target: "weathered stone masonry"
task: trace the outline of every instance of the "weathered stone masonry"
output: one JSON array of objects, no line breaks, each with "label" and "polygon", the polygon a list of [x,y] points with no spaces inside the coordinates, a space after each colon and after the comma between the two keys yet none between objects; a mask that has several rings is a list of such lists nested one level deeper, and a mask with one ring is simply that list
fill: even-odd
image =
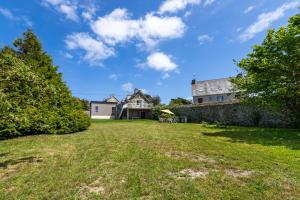
[{"label": "weathered stone masonry", "polygon": [[295,117],[287,113],[281,112],[277,112],[269,110],[265,108],[256,107],[254,106],[244,105],[237,103],[230,103],[228,104],[199,105],[188,105],[175,107],[171,109],[177,116],[186,116],[189,122],[202,122],[215,123],[217,122],[228,125],[254,126],[267,127],[299,127],[300,124],[297,124]]}]

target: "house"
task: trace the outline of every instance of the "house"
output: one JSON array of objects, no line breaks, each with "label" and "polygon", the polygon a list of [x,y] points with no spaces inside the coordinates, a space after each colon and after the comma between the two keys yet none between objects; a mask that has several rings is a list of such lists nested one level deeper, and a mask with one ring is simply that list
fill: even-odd
[{"label": "house", "polygon": [[152,117],[151,109],[153,108],[153,105],[151,96],[143,93],[140,89],[135,89],[133,94],[127,96],[123,101],[119,103],[117,107],[118,119],[151,119]]},{"label": "house", "polygon": [[93,119],[115,119],[116,117],[116,107],[119,102],[117,98],[116,97],[112,95],[112,96],[108,98],[103,101],[91,101],[90,104],[90,117]]},{"label": "house", "polygon": [[233,85],[230,81],[229,78],[223,78],[219,79],[209,80],[200,81],[192,80],[192,89],[193,103],[196,104],[201,104],[220,103],[226,103],[236,101],[237,91],[235,91]]}]

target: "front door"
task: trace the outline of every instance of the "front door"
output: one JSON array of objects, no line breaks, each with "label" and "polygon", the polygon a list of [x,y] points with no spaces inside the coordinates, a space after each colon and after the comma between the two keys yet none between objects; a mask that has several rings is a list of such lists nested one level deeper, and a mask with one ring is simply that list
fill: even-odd
[{"label": "front door", "polygon": [[146,114],[143,110],[141,113],[141,119],[145,119],[146,118]]}]

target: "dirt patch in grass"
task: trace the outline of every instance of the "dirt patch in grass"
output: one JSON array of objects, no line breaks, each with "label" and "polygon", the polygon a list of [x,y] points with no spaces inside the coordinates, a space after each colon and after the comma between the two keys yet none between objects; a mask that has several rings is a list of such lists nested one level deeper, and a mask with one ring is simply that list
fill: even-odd
[{"label": "dirt patch in grass", "polygon": [[96,180],[95,181],[88,185],[83,185],[80,190],[81,190],[81,195],[82,199],[87,199],[89,193],[98,194],[104,194],[105,190],[105,189],[101,184],[101,180],[100,178]]},{"label": "dirt patch in grass", "polygon": [[196,169],[198,170],[192,169],[184,169],[180,171],[177,173],[169,173],[169,175],[177,179],[183,179],[187,178],[194,179],[199,178],[203,177],[202,178],[206,177],[209,173],[208,169],[204,168],[200,169]]},{"label": "dirt patch in grass", "polygon": [[3,180],[7,178],[16,172],[21,168],[26,165],[30,164],[33,165],[41,163],[43,160],[42,158],[38,157],[25,157],[23,158],[9,159],[2,162],[0,162],[0,180]]},{"label": "dirt patch in grass", "polygon": [[227,169],[223,171],[225,172],[225,174],[229,176],[232,176],[236,178],[243,177],[247,178],[252,176],[255,172],[253,171],[247,170],[231,169]]},{"label": "dirt patch in grass", "polygon": [[171,158],[180,159],[185,158],[190,160],[194,162],[202,162],[213,163],[213,164],[217,163],[217,160],[214,159],[202,154],[197,154],[189,152],[171,151],[173,152],[167,152],[166,155],[167,156]]},{"label": "dirt patch in grass", "polygon": [[195,179],[200,177],[204,178],[208,176],[210,172],[224,172],[225,175],[234,177],[235,178],[248,178],[253,176],[255,172],[255,171],[246,170],[232,169],[223,169],[225,170],[215,169],[202,168],[200,169],[184,169],[176,173],[169,173],[168,175],[173,177],[177,179],[183,179],[187,178],[191,179]]}]

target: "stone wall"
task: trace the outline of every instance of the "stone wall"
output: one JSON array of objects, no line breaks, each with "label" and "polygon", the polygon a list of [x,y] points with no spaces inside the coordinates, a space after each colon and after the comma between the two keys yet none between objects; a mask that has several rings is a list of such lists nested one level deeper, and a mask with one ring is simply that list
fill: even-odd
[{"label": "stone wall", "polygon": [[188,105],[175,107],[170,109],[178,116],[186,116],[189,122],[202,122],[215,123],[217,122],[228,125],[254,126],[267,127],[299,127],[300,124],[297,124],[296,119],[291,115],[287,113],[281,112],[277,112],[273,111],[263,108],[252,106],[246,105],[242,105],[238,103],[230,103],[228,104],[223,104],[201,105]]}]

